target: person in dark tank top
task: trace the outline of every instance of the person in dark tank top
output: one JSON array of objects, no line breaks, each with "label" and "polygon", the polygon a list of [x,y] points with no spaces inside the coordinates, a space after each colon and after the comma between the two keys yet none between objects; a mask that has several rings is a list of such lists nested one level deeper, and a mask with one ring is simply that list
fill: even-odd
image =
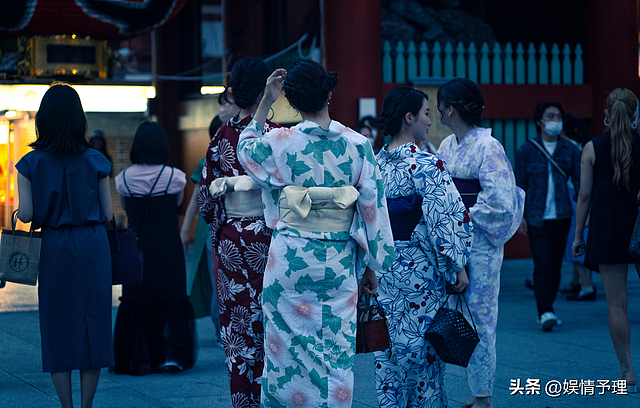
[{"label": "person in dark tank top", "polygon": [[[618,88],[609,94],[606,104],[604,125],[608,127],[608,132],[595,138],[585,145],[582,156],[581,184],[577,207],[575,236],[572,249],[575,256],[586,254],[586,263],[598,264],[607,301],[609,320],[609,330],[620,366],[619,380],[625,381],[628,393],[637,393],[637,383],[632,364],[630,345],[630,327],[627,312],[627,277],[629,264],[633,262],[640,277],[639,260],[628,254],[628,248],[638,214],[638,194],[640,190],[640,139],[637,132],[638,114],[638,99],[630,90]],[[590,221],[587,243],[582,239],[584,227],[590,210]]]}]

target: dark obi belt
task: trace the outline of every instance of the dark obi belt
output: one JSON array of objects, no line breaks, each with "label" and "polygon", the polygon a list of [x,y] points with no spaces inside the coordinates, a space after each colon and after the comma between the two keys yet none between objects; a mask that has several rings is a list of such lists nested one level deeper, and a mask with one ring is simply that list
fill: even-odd
[{"label": "dark obi belt", "polygon": [[422,209],[421,207],[423,198],[417,194],[393,198],[387,198],[388,211],[394,240],[399,240],[406,241],[410,240],[412,234],[422,217]]},{"label": "dark obi belt", "polygon": [[465,206],[468,211],[477,201],[478,194],[482,191],[480,183],[478,179],[470,179],[452,178],[453,181],[462,199]]}]

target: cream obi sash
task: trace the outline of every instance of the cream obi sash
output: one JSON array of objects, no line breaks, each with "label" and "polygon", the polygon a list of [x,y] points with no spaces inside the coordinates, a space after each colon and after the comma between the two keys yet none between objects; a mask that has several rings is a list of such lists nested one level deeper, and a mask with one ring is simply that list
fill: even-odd
[{"label": "cream obi sash", "polygon": [[280,219],[289,226],[302,231],[325,232],[349,232],[353,219],[355,203],[360,193],[352,186],[340,187],[311,187],[287,186],[282,189],[279,201]]},{"label": "cream obi sash", "polygon": [[224,195],[224,206],[227,217],[232,218],[264,216],[263,210],[260,186],[249,176],[243,175],[244,176],[225,177],[214,180],[210,186],[210,192],[214,198]]}]

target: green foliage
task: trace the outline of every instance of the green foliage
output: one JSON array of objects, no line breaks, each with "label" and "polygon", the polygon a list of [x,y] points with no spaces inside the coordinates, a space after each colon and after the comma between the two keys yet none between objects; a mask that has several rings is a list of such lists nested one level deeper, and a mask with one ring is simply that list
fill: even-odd
[{"label": "green foliage", "polygon": [[276,282],[263,289],[263,300],[264,304],[269,303],[277,307],[279,297],[284,290],[284,288],[277,282]]},{"label": "green foliage", "polygon": [[311,168],[302,161],[297,159],[297,155],[292,155],[287,153],[287,166],[291,169],[292,175],[292,181],[295,181],[295,178],[311,170]]},{"label": "green foliage", "polygon": [[304,258],[295,256],[296,252],[296,249],[289,248],[285,256],[289,263],[289,271],[297,271],[302,270],[310,266],[304,261]]},{"label": "green foliage", "polygon": [[336,336],[341,329],[342,323],[342,319],[332,314],[330,306],[326,305],[322,307],[324,316],[323,321],[323,327],[328,327]]}]

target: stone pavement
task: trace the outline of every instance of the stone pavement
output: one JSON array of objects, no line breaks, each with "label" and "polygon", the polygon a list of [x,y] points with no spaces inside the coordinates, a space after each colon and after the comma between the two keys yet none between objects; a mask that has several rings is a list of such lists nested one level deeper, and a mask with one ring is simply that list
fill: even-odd
[{"label": "stone pavement", "polygon": [[[563,395],[553,398],[546,395],[544,386],[551,381],[582,381],[615,380],[620,372],[608,332],[606,303],[598,273],[593,276],[599,295],[595,302],[569,302],[561,295],[555,303],[556,313],[565,324],[549,333],[542,332],[536,321],[536,310],[533,292],[524,287],[523,281],[532,275],[532,260],[507,260],[503,266],[499,318],[497,334],[498,364],[494,393],[495,408],[508,407],[578,407],[582,408],[619,407],[640,407],[640,395],[617,395],[604,387],[595,387],[593,396]],[[194,368],[179,374],[158,374],[140,377],[116,375],[103,370],[94,404],[95,408],[113,407],[152,408],[179,407],[188,408],[211,407],[222,408],[231,407],[223,350],[213,342],[213,325],[207,317],[198,320],[199,358]],[[40,340],[35,287],[7,284],[6,288],[0,290],[0,408],[55,408],[60,406],[49,375],[41,372]],[[355,373],[354,408],[377,407],[373,371],[373,355],[365,354],[356,356]],[[634,270],[629,275],[629,312],[632,334],[632,352],[636,370],[640,373],[640,280]],[[464,371],[460,367],[448,366],[445,379],[451,407],[457,407],[469,397]],[[519,380],[524,388],[527,379],[539,379],[541,386],[540,395],[511,395],[510,382]],[[79,378],[76,370],[74,377],[74,404],[79,407]],[[570,279],[571,265],[567,263],[563,270],[563,285]],[[114,300],[118,296],[114,287]]]}]

